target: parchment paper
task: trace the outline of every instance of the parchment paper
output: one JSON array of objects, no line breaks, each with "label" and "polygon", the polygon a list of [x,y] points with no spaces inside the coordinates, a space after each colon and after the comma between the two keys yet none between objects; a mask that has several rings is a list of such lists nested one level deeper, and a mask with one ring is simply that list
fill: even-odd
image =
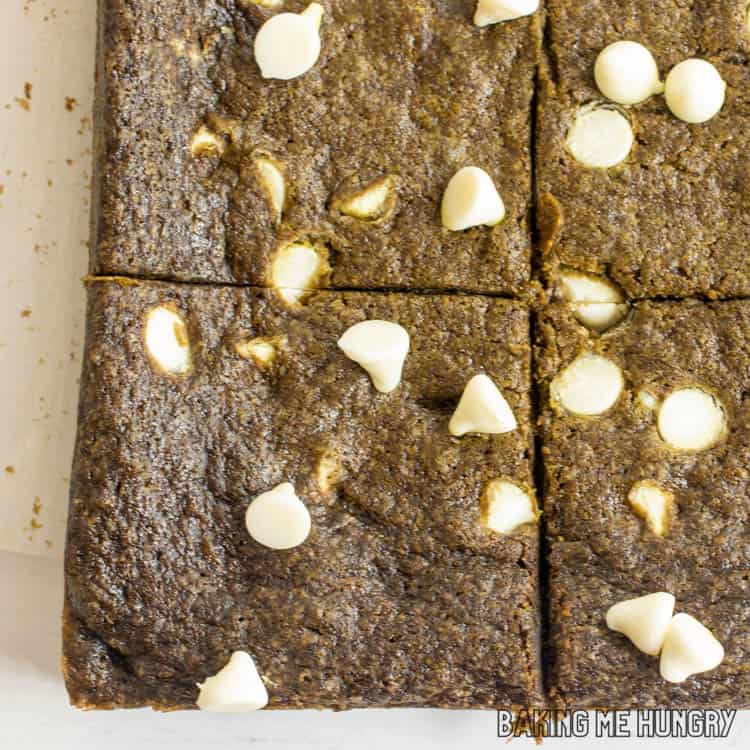
[{"label": "parchment paper", "polygon": [[51,556],[62,554],[82,341],[84,295],[80,278],[86,271],[91,167],[91,109],[95,47],[96,0],[2,0],[3,20],[0,24],[0,231],[3,261],[0,270],[0,420],[0,549]]}]

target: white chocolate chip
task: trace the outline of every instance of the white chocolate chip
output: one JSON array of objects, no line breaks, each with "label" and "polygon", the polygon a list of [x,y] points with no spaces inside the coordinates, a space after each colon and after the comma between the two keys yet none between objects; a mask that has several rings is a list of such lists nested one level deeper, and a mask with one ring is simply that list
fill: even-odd
[{"label": "white chocolate chip", "polygon": [[624,380],[620,367],[610,360],[595,354],[585,353],[580,355],[552,381],[551,388],[552,399],[568,412],[576,415],[591,416],[603,414],[613,407],[619,398],[624,386]]},{"label": "white chocolate chip", "polygon": [[631,151],[634,141],[634,137],[630,121],[617,109],[597,104],[583,106],[578,112],[567,134],[566,146],[575,159],[586,167],[604,169],[616,166],[625,160]]},{"label": "white chocolate chip", "polygon": [[479,374],[470,379],[449,424],[449,433],[454,436],[462,436],[468,433],[493,434],[500,434],[512,431],[517,428],[517,421],[507,401],[492,380],[487,375]]},{"label": "white chocolate chip", "polygon": [[672,392],[662,403],[658,417],[658,429],[663,440],[676,449],[690,451],[699,451],[711,449],[725,437],[727,430],[726,414],[718,400],[712,395],[698,388],[687,388]]},{"label": "white chocolate chip", "polygon": [[338,457],[329,453],[325,453],[320,459],[317,464],[316,473],[317,483],[320,490],[323,494],[328,494],[333,488],[341,474],[341,465]]},{"label": "white chocolate chip", "polygon": [[394,176],[386,176],[374,182],[356,194],[345,199],[335,201],[334,206],[344,214],[362,220],[375,220],[380,218],[386,213],[393,202],[393,192],[396,182]]},{"label": "white chocolate chip", "polygon": [[642,390],[637,394],[638,402],[646,409],[650,411],[654,411],[658,408],[659,404],[657,397],[647,390]]},{"label": "white chocolate chip", "polygon": [[521,526],[530,523],[535,523],[539,517],[539,513],[536,501],[532,495],[526,490],[514,483],[503,479],[497,479],[490,482],[487,486],[482,500],[481,519],[482,525],[496,533],[505,534],[511,533]]},{"label": "white chocolate chip", "polygon": [[321,52],[320,25],[325,9],[317,3],[312,3],[302,14],[282,13],[272,17],[261,27],[256,36],[254,49],[256,61],[264,78],[269,79],[291,80],[305,74],[316,64]]},{"label": "white chocolate chip", "polygon": [[605,278],[597,275],[567,270],[561,273],[561,287],[564,298],[568,301],[573,302],[600,303],[621,303],[625,301],[623,296],[619,289]]},{"label": "white chocolate chip", "polygon": [[311,529],[311,520],[309,512],[297,495],[292,483],[283,483],[275,488],[256,497],[250,504],[246,513],[245,520],[247,531],[255,541],[271,549],[278,550],[286,550],[301,545],[307,538]]},{"label": "white chocolate chip", "polygon": [[665,95],[667,106],[677,118],[691,124],[698,124],[708,121],[718,114],[724,104],[726,92],[726,84],[717,69],[709,62],[699,59],[689,59],[678,64],[668,74],[665,84]]},{"label": "white chocolate chip", "polygon": [[489,174],[477,167],[465,167],[458,171],[449,182],[442,201],[442,223],[449,231],[460,231],[483,225],[492,227],[500,223],[505,218],[505,206]]},{"label": "white chocolate chip", "polygon": [[259,337],[254,339],[248,340],[237,341],[234,348],[237,354],[244,359],[250,359],[254,361],[257,366],[266,369],[272,365],[278,355],[278,351],[286,345],[286,340],[282,337]]},{"label": "white chocolate chip", "polygon": [[193,67],[197,67],[203,60],[203,54],[201,48],[197,43],[194,43],[189,46],[187,53],[187,56],[191,63]]},{"label": "white chocolate chip", "polygon": [[709,671],[719,666],[724,658],[724,648],[710,630],[689,614],[679,613],[673,617],[666,634],[661,652],[660,667],[661,676],[666,680],[673,683],[681,683],[692,675]]},{"label": "white chocolate chip", "polygon": [[474,21],[475,25],[482,27],[530,15],[539,9],[539,0],[478,0]]},{"label": "white chocolate chip", "polygon": [[192,365],[191,350],[187,327],[181,315],[176,310],[164,305],[152,309],[147,316],[144,336],[147,353],[160,370],[173,375],[184,375],[190,371]]},{"label": "white chocolate chip", "polygon": [[186,47],[186,40],[180,37],[175,37],[169,41],[169,43],[176,55],[180,57],[184,55]]},{"label": "white chocolate chip", "polygon": [[279,8],[284,4],[284,0],[240,0],[241,4],[252,4],[271,9],[275,9]]},{"label": "white chocolate chip", "polygon": [[347,330],[338,341],[338,345],[347,357],[357,363],[369,374],[376,389],[382,393],[388,393],[396,389],[400,382],[404,363],[410,347],[409,333],[401,326],[395,323],[381,320],[368,320],[354,325]]},{"label": "white chocolate chip", "polygon": [[561,288],[563,296],[570,304],[574,314],[579,321],[589,328],[598,332],[604,332],[618,323],[626,316],[629,309],[620,290],[603,277],[575,271],[564,271],[561,275]]},{"label": "white chocolate chip", "polygon": [[270,205],[276,216],[277,220],[281,219],[286,201],[286,180],[283,169],[279,163],[274,160],[263,157],[256,159],[255,163],[261,183],[266,191]]},{"label": "white chocolate chip", "polygon": [[190,144],[190,149],[191,153],[194,157],[206,155],[215,156],[221,156],[224,152],[226,148],[226,141],[204,126],[202,126],[193,134]]},{"label": "white chocolate chip", "polygon": [[600,303],[579,303],[572,306],[573,312],[576,318],[589,329],[602,333],[613,327],[622,321],[628,313],[629,309],[628,304]]},{"label": "white chocolate chip", "polygon": [[200,710],[219,713],[244,713],[262,709],[267,705],[269,697],[267,690],[250,655],[242,651],[236,651],[231,657],[228,663],[215,675],[206,679],[204,683],[197,685],[200,689],[197,704]]},{"label": "white chocolate chip", "polygon": [[330,271],[326,253],[322,248],[315,246],[308,242],[295,242],[281,248],[272,261],[271,272],[271,283],[285,302],[291,305],[295,305],[308,293],[316,289]]},{"label": "white chocolate chip", "polygon": [[609,45],[601,52],[596,60],[594,74],[598,88],[605,97],[619,104],[626,105],[638,104],[652,96],[663,92],[664,87],[660,80],[658,68],[650,51],[641,44],[631,41],[620,41]]},{"label": "white chocolate chip", "polygon": [[652,656],[657,656],[661,650],[666,634],[671,622],[675,604],[675,597],[669,593],[659,592],[624,601],[614,605],[606,612],[606,624],[610,629],[623,634],[641,651]]},{"label": "white chocolate chip", "polygon": [[629,504],[638,515],[645,520],[647,525],[651,532],[658,536],[663,536],[667,530],[670,514],[674,501],[674,495],[653,482],[645,480],[636,483],[629,492],[628,499]]}]

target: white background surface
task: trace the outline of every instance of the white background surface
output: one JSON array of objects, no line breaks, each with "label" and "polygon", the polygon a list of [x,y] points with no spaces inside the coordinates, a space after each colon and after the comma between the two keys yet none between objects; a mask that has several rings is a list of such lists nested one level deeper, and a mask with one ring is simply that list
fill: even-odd
[{"label": "white background surface", "polygon": [[[82,330],[83,294],[79,279],[85,271],[90,166],[90,106],[93,71],[95,0],[0,0],[0,186],[0,233],[3,261],[0,277],[0,382],[2,427],[0,431],[0,548],[13,552],[0,552],[0,750],[21,748],[71,750],[154,748],[351,748],[497,748],[507,743],[496,738],[494,713],[405,710],[343,713],[269,712],[236,717],[189,713],[161,716],[151,712],[83,713],[69,709],[59,671],[62,588],[61,554]],[[621,747],[637,745],[684,747],[685,741],[591,740],[582,741],[545,741],[544,746]],[[750,715],[737,719],[730,740],[688,742],[693,747],[746,747],[750,736]],[[20,105],[26,81],[33,85],[28,110]],[[71,113],[64,106],[68,95],[80,102]],[[31,507],[38,496],[42,507],[36,515]],[[517,740],[514,744],[532,747],[530,740]],[[33,516],[39,528],[29,525]]]}]

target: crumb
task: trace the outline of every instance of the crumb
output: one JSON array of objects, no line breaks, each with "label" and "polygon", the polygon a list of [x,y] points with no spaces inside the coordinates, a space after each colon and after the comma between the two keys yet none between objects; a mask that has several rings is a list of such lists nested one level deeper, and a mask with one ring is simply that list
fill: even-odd
[{"label": "crumb", "polygon": [[4,184],[0,183],[0,195],[3,195],[5,190],[5,188]]},{"label": "crumb", "polygon": [[26,308],[22,310],[20,314],[22,318],[28,318],[31,316],[32,312],[30,308]]},{"label": "crumb", "polygon": [[72,159],[68,158],[65,161],[68,166],[72,166],[74,163],[74,161]]},{"label": "crumb", "polygon": [[65,99],[65,108],[68,112],[72,112],[78,103],[74,97],[70,97],[66,96]]},{"label": "crumb", "polygon": [[30,111],[31,108],[28,100],[24,98],[14,97],[15,102],[25,111]]},{"label": "crumb", "polygon": [[50,179],[48,179],[47,182],[48,187],[52,187],[53,185],[53,181]]},{"label": "crumb", "polygon": [[36,518],[32,518],[30,522],[31,529],[33,530],[37,530],[43,528],[43,524],[39,523]]},{"label": "crumb", "polygon": [[34,499],[32,507],[32,511],[35,515],[39,515],[40,512],[42,508],[42,505],[39,497],[38,496],[34,498]]},{"label": "crumb", "polygon": [[5,473],[9,475],[11,475],[15,474],[15,468],[13,465],[9,465],[5,467]]},{"label": "crumb", "polygon": [[28,82],[26,82],[24,88],[24,93],[25,97],[27,100],[31,100],[32,96],[32,84]]}]

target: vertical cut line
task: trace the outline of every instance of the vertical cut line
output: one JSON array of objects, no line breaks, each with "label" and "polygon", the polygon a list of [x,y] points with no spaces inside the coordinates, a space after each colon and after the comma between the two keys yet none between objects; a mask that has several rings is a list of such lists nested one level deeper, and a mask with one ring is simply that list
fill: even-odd
[{"label": "vertical cut line", "polygon": [[[540,421],[543,406],[541,390],[537,376],[538,352],[538,323],[539,305],[532,296],[529,312],[530,353],[531,371],[531,399],[533,454],[533,473],[535,488],[542,513],[538,524],[538,566],[539,652],[543,699],[546,705],[549,700],[550,691],[549,656],[550,608],[549,586],[549,552],[546,516],[546,477]],[[531,159],[531,182],[532,188],[530,226],[532,233],[532,255],[531,259],[533,283],[543,287],[543,260],[541,252],[538,219],[538,154],[537,149],[540,120],[540,94],[543,83],[543,67],[549,67],[550,51],[549,18],[545,8],[540,23],[538,57],[534,81],[534,89],[531,105],[530,149]],[[546,289],[542,294],[542,304],[546,304]]]}]

